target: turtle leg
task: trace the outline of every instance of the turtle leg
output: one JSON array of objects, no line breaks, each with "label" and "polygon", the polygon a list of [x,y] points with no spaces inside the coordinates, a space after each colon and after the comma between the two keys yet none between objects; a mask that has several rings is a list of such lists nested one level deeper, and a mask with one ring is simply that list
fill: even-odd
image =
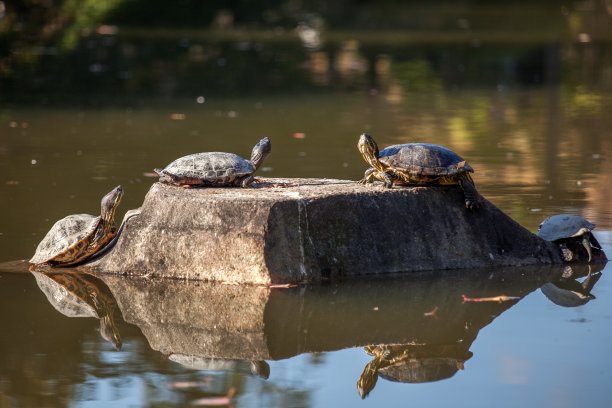
[{"label": "turtle leg", "polygon": [[582,243],[586,250],[588,254],[588,263],[590,263],[592,259],[592,253],[590,241],[588,235],[589,234],[583,234]]},{"label": "turtle leg", "polygon": [[248,175],[243,178],[237,181],[242,188],[247,188],[254,180],[254,179],[253,175]]},{"label": "turtle leg", "polygon": [[392,175],[385,171],[375,171],[374,176],[383,182],[384,187],[388,188],[392,188],[393,184],[393,181],[394,177],[392,177]]},{"label": "turtle leg", "polygon": [[368,183],[372,183],[374,179],[373,173],[377,170],[371,166],[370,168],[366,170],[364,174],[364,178],[358,181],[358,183],[364,185]]},{"label": "turtle leg", "polygon": [[592,233],[589,233],[588,236],[589,236],[589,240],[591,244],[591,246],[601,250],[601,244],[600,244]]},{"label": "turtle leg", "polygon": [[471,209],[475,209],[480,207],[479,195],[472,180],[470,176],[466,174],[466,175],[459,180],[459,184],[464,194],[465,204],[466,208]]}]

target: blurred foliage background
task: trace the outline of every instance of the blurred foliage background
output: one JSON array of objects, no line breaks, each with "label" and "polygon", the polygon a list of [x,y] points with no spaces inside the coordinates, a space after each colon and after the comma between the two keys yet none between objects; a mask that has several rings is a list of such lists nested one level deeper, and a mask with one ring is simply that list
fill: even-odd
[{"label": "blurred foliage background", "polygon": [[71,103],[85,104],[134,103],[143,98],[192,98],[202,94],[231,96],[266,93],[316,92],[321,89],[346,90],[432,89],[481,86],[534,85],[563,82],[572,87],[595,85],[608,88],[612,85],[612,56],[610,52],[612,0],[558,1],[404,1],[342,0],[331,2],[312,0],[220,1],[180,0],[172,3],[156,0],[0,0],[0,101],[7,103]]}]

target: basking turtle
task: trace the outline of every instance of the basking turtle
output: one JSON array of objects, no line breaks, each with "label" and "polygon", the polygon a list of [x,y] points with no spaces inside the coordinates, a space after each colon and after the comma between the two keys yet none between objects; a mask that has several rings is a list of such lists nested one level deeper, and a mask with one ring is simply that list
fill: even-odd
[{"label": "basking turtle", "polygon": [[114,219],[115,211],[123,195],[123,187],[119,185],[103,197],[101,201],[101,216],[85,214],[70,215],[56,222],[39,244],[35,253],[29,262],[36,266],[46,265],[60,267],[74,265],[84,261],[101,249],[117,234]]},{"label": "basking turtle", "polygon": [[362,134],[358,143],[358,148],[364,158],[372,167],[366,171],[363,179],[358,182],[362,184],[371,183],[376,179],[382,181],[385,187],[392,187],[393,183],[421,186],[446,185],[459,185],[464,193],[466,207],[472,209],[480,206],[478,193],[470,174],[473,170],[461,157],[449,149],[436,145],[424,143],[410,143],[390,146],[379,152],[378,146],[369,134]]},{"label": "basking turtle", "polygon": [[100,280],[90,275],[71,273],[48,273],[31,271],[35,278],[39,287],[45,295],[54,308],[67,317],[93,317],[100,320],[100,334],[107,341],[114,345],[117,350],[121,350],[122,342],[121,336],[114,320],[114,312],[117,306],[116,302],[107,286]]},{"label": "basking turtle", "polygon": [[588,256],[588,262],[592,261],[592,247],[601,250],[601,246],[591,232],[596,226],[580,216],[562,214],[552,216],[542,222],[539,227],[537,235],[543,239],[549,241],[556,243],[560,246],[565,260],[570,261],[575,259],[575,252],[576,244],[581,245],[586,249]]},{"label": "basking turtle", "polygon": [[246,160],[235,154],[222,152],[207,152],[188,155],[175,160],[163,169],[154,169],[160,177],[159,181],[185,187],[206,186],[236,186],[247,187],[254,179],[253,174],[261,165],[271,151],[271,141],[266,137],[258,142],[253,148],[250,160]]}]

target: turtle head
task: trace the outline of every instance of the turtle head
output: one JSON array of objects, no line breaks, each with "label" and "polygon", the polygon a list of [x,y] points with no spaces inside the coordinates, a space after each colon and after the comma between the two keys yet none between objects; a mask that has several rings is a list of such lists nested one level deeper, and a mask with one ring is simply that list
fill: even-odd
[{"label": "turtle head", "polygon": [[100,319],[100,333],[104,340],[110,343],[114,346],[116,350],[121,350],[122,344],[122,339],[120,334],[114,322],[112,311],[108,311],[110,313],[104,316]]},{"label": "turtle head", "polygon": [[363,133],[360,137],[357,146],[363,157],[366,162],[378,170],[381,170],[382,166],[378,159],[379,151],[377,144],[369,134]]},{"label": "turtle head", "polygon": [[123,195],[123,189],[121,185],[119,185],[112,190],[103,197],[101,201],[101,216],[105,222],[112,222],[114,219],[115,211],[120,202]]},{"label": "turtle head", "polygon": [[271,143],[268,137],[265,137],[258,142],[253,148],[250,161],[256,170],[258,169],[263,162],[271,152]]}]

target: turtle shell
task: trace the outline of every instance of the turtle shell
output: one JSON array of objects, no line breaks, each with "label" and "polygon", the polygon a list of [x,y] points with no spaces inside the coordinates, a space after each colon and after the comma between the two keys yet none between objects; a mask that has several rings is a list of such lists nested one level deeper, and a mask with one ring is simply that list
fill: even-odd
[{"label": "turtle shell", "polygon": [[175,160],[166,167],[163,172],[175,177],[197,179],[218,185],[224,185],[232,183],[236,178],[252,173],[256,170],[250,162],[235,154],[222,152],[205,152],[188,155]]},{"label": "turtle shell", "polygon": [[548,241],[555,241],[557,240],[580,236],[592,231],[596,226],[579,216],[562,214],[552,216],[542,222],[539,227],[537,235],[541,238]]},{"label": "turtle shell", "polygon": [[466,163],[464,159],[452,151],[444,147],[438,145],[423,143],[410,143],[390,146],[379,152],[378,158],[384,165],[409,172],[413,174],[428,176],[444,176],[460,174],[466,172],[473,172],[473,169]]},{"label": "turtle shell", "polygon": [[100,220],[100,217],[87,214],[77,214],[75,215],[70,215],[56,222],[39,244],[34,255],[29,262],[35,264],[39,264],[51,261],[58,255],[73,247],[83,240],[89,237],[95,230]]}]

